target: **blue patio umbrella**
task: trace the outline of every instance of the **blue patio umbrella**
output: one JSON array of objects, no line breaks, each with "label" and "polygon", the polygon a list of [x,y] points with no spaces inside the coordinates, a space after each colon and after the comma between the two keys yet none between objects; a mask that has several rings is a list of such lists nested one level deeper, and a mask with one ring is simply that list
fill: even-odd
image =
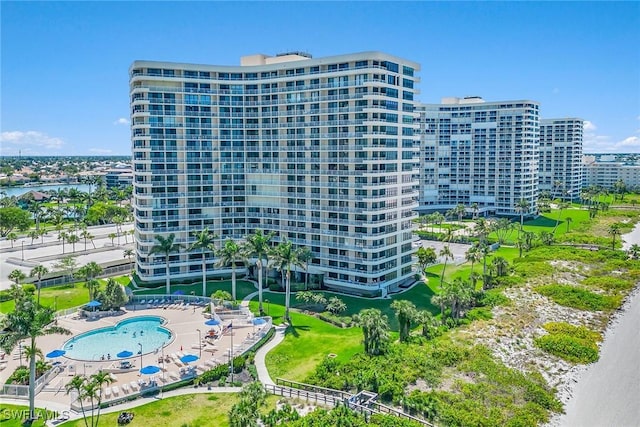
[{"label": "blue patio umbrella", "polygon": [[172,293],[174,295],[183,295],[186,293],[182,290],[178,290]]},{"label": "blue patio umbrella", "polygon": [[133,354],[133,352],[126,350],[120,352],[115,355],[119,358],[127,358],[132,356]]},{"label": "blue patio umbrella", "polygon": [[221,322],[218,320],[212,318],[204,322],[205,325],[209,326],[213,326],[220,325]]},{"label": "blue patio umbrella", "polygon": [[66,351],[58,349],[56,349],[46,354],[46,357],[49,358],[55,358],[63,356],[66,352]]},{"label": "blue patio umbrella", "polygon": [[99,301],[93,300],[86,304],[89,307],[97,307],[102,305]]},{"label": "blue patio umbrella", "polygon": [[199,357],[195,355],[191,354],[186,354],[188,355],[185,355],[180,358],[181,362],[187,364],[195,361],[199,359]]},{"label": "blue patio umbrella", "polygon": [[253,325],[262,325],[266,323],[266,320],[262,318],[254,318],[252,321]]},{"label": "blue patio umbrella", "polygon": [[160,369],[158,366],[152,365],[148,365],[150,366],[146,366],[140,369],[140,372],[141,374],[150,375],[157,373],[161,370]]}]

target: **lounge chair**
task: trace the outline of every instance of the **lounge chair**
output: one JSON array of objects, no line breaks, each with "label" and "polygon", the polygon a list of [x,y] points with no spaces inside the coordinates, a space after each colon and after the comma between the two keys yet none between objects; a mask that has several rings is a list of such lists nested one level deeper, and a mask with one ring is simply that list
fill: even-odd
[{"label": "lounge chair", "polygon": [[111,393],[112,389],[109,387],[107,387],[107,388],[103,390],[103,394],[106,399],[109,399],[111,397]]},{"label": "lounge chair", "polygon": [[129,384],[125,383],[121,385],[123,386],[122,387],[123,393],[127,394],[131,391],[130,390]]},{"label": "lounge chair", "polygon": [[117,397],[118,396],[119,396],[120,391],[118,387],[119,386],[113,386],[112,389],[113,395]]},{"label": "lounge chair", "polygon": [[205,365],[211,368],[215,367],[217,364],[214,359],[210,359],[205,362]]},{"label": "lounge chair", "polygon": [[171,379],[176,380],[176,381],[180,379],[180,377],[177,372],[173,371],[172,372],[168,372],[170,373],[168,374]]},{"label": "lounge chair", "polygon": [[109,376],[113,382],[116,382],[118,380],[117,376],[113,373],[109,373]]},{"label": "lounge chair", "polygon": [[138,391],[139,389],[139,385],[136,381],[132,381],[129,383],[132,390],[134,391]]}]

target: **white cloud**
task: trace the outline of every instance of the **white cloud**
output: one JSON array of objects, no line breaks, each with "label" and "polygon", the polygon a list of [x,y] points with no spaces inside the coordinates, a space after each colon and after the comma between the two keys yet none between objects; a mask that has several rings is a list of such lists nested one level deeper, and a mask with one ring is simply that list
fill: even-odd
[{"label": "white cloud", "polygon": [[124,118],[118,118],[117,120],[112,123],[115,125],[129,125],[130,121],[128,119]]},{"label": "white cloud", "polygon": [[619,141],[614,141],[610,136],[604,135],[599,135],[594,131],[598,128],[595,124],[589,121],[584,121],[583,150],[586,153],[613,153],[617,152],[624,153],[640,153],[640,137],[634,135]]},{"label": "white cloud", "polygon": [[101,154],[110,154],[114,152],[110,149],[92,148],[88,150],[90,153]]},{"label": "white cloud", "polygon": [[34,155],[43,154],[55,154],[50,151],[61,149],[65,143],[61,138],[49,136],[45,133],[37,131],[7,131],[0,134],[0,143],[1,141],[0,152],[1,155],[17,155],[20,151],[24,154],[30,154]]}]

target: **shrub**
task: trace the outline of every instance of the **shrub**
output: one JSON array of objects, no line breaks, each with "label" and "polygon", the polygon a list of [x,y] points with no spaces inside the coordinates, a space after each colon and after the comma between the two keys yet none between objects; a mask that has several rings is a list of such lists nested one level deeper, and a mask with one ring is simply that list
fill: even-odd
[{"label": "shrub", "polygon": [[552,335],[550,334],[534,339],[535,345],[545,351],[570,362],[581,363],[591,363],[598,360],[598,351],[597,347],[589,346],[582,340],[563,334]]},{"label": "shrub", "polygon": [[483,306],[492,307],[507,305],[510,301],[500,290],[496,289],[492,289],[485,292],[482,296],[479,301],[479,305]]},{"label": "shrub", "polygon": [[559,305],[570,307],[583,310],[596,311],[600,311],[608,309],[616,309],[620,304],[621,300],[621,296],[609,296],[601,295],[576,287],[570,285],[551,284],[533,288],[537,292],[548,297]]},{"label": "shrub", "polygon": [[576,326],[562,322],[549,322],[542,327],[550,334],[534,339],[534,343],[540,348],[545,351],[570,362],[581,363],[591,363],[598,360],[598,348],[597,343],[602,340],[602,335],[583,326]]},{"label": "shrub", "polygon": [[634,282],[620,277],[604,276],[592,276],[594,277],[589,277],[582,281],[582,285],[596,287],[608,291],[615,291],[628,290],[634,287]]}]

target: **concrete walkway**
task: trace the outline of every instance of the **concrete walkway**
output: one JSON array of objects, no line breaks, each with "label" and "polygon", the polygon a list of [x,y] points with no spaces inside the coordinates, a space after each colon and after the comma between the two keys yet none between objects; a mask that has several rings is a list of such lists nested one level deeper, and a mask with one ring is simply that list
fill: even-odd
[{"label": "concrete walkway", "polygon": [[[285,325],[275,326],[275,334],[271,340],[260,348],[256,353],[254,362],[257,370],[259,381],[263,384],[273,385],[274,383],[270,376],[266,367],[265,358],[266,360],[266,354],[284,340],[287,326]],[[257,291],[246,296],[241,303],[242,306],[248,307],[249,303],[254,297],[258,295]]]}]

